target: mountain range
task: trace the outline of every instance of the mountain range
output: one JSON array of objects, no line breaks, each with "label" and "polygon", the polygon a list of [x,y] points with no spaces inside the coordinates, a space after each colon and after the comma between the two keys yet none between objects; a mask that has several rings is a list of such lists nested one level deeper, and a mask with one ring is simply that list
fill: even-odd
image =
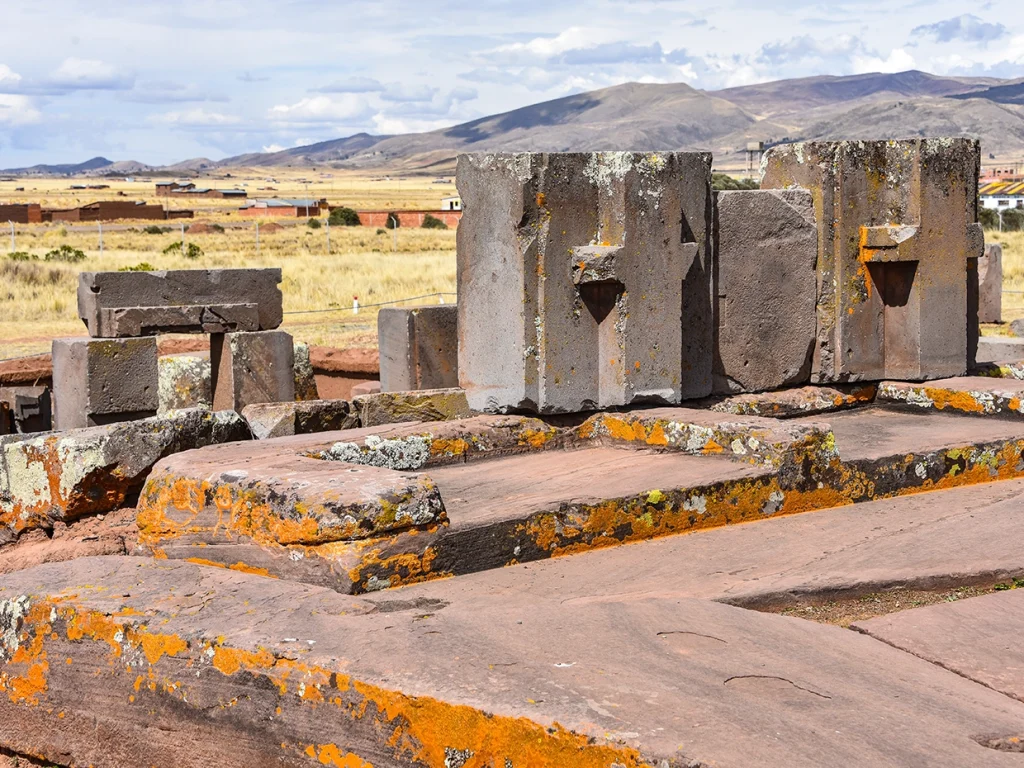
[{"label": "mountain range", "polygon": [[357,135],[271,153],[249,153],[217,161],[201,158],[163,167],[95,158],[78,166],[42,166],[4,171],[9,174],[90,174],[157,172],[186,174],[231,167],[326,167],[381,171],[450,173],[457,153],[471,151],[589,151],[613,149],[648,150],[712,150],[717,168],[740,168],[747,142],[762,141],[767,145],[811,139],[878,139],[944,135],[969,135],[981,139],[985,156],[1024,157],[1024,77],[1011,80],[975,77],[945,77],[914,70],[900,73],[876,73],[848,76],[819,76],[707,91],[682,84],[628,83],[540,103],[431,132],[389,136]]}]

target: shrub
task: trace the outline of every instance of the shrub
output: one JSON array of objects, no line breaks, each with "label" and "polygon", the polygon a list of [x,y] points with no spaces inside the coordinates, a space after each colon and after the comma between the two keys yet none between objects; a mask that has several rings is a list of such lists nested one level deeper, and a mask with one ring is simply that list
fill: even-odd
[{"label": "shrub", "polygon": [[994,230],[998,230],[999,226],[999,216],[996,210],[988,208],[981,208],[979,211],[979,221],[982,225],[984,229]]},{"label": "shrub", "polygon": [[386,234],[387,230],[382,228],[377,228],[376,233],[377,235],[381,235]]},{"label": "shrub", "polygon": [[360,226],[361,222],[358,214],[354,209],[347,207],[339,207],[331,211],[329,217],[329,223],[333,226]]},{"label": "shrub", "polygon": [[307,222],[307,226],[311,229],[317,229],[321,228],[322,224],[319,218],[310,218]]},{"label": "shrub", "polygon": [[424,217],[421,227],[425,229],[448,229],[448,225],[446,224],[440,219],[428,213]]},{"label": "shrub", "polygon": [[133,266],[126,266],[119,268],[118,272],[134,272],[155,271],[156,267],[152,266],[147,262],[142,262]]},{"label": "shrub", "polygon": [[147,234],[154,235],[158,235],[165,234],[171,231],[171,227],[163,227],[156,225],[150,225],[142,228],[142,233]]},{"label": "shrub", "polygon": [[194,243],[188,243],[185,247],[184,253],[182,254],[182,242],[178,241],[169,245],[163,250],[163,254],[170,255],[181,254],[186,258],[194,260],[200,258],[204,255],[202,250],[198,244]]},{"label": "shrub", "polygon": [[79,263],[87,258],[85,253],[79,249],[74,248],[66,244],[58,248],[50,251],[45,255],[44,260],[71,263]]},{"label": "shrub", "polygon": [[387,216],[386,223],[385,225],[387,229],[395,229],[399,228],[400,224],[397,213],[393,212],[389,212]]},{"label": "shrub", "polygon": [[1012,209],[1008,210],[1004,210],[1002,214],[1002,230],[1008,232],[1013,232],[1024,231],[1024,209]]},{"label": "shrub", "polygon": [[759,182],[753,179],[738,179],[723,173],[712,173],[712,189],[718,191],[759,189]]},{"label": "shrub", "polygon": [[24,262],[31,261],[37,261],[39,257],[30,253],[17,251],[19,252],[12,252],[8,254],[8,259],[12,261],[20,261]]}]

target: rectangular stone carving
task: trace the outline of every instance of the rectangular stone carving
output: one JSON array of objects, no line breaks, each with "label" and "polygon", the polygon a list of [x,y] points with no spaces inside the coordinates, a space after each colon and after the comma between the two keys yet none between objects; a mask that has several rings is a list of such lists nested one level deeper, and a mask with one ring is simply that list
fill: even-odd
[{"label": "rectangular stone carving", "polygon": [[189,333],[270,330],[278,327],[282,320],[281,270],[277,268],[243,269],[179,270],[142,272],[87,272],[80,275],[78,294],[79,315],[93,337],[119,337],[168,332]]},{"label": "rectangular stone carving", "polygon": [[458,358],[457,305],[433,305],[413,308],[382,308],[378,315],[378,344],[380,356],[380,379],[382,392],[390,392],[453,388],[458,386]]},{"label": "rectangular stone carving", "polygon": [[1002,261],[1002,244],[986,244],[983,254],[978,263],[979,302],[978,311],[979,321],[983,323],[1002,323],[1001,302],[1003,276]]},{"label": "rectangular stone carving", "polygon": [[240,413],[245,406],[260,403],[293,402],[295,398],[294,349],[292,336],[285,331],[262,331],[211,335],[212,402],[214,411],[233,410]]},{"label": "rectangular stone carving", "polygon": [[809,382],[815,333],[816,262],[818,253],[818,238],[811,193],[805,189],[728,191],[716,193],[717,331],[714,366],[714,381],[716,393],[758,392]]},{"label": "rectangular stone carving", "polygon": [[473,410],[563,413],[641,403],[673,403],[711,393],[712,323],[710,153],[547,153],[462,155],[458,162],[457,181],[464,211],[458,234],[459,376]]},{"label": "rectangular stone carving", "polygon": [[964,137],[891,141],[810,142],[770,148],[762,164],[762,188],[805,187],[813,193],[819,232],[817,331],[811,380],[817,383],[885,379],[932,379],[964,374],[968,358],[968,259],[980,257],[984,239],[977,221],[977,182],[980,160],[979,142]]},{"label": "rectangular stone carving", "polygon": [[249,303],[236,304],[208,304],[204,305],[104,308],[100,310],[100,327],[107,337],[133,337],[153,335],[160,333],[184,333],[191,332],[222,333],[240,331],[259,331],[259,315],[257,305]]},{"label": "rectangular stone carving", "polygon": [[158,350],[155,336],[135,339],[93,339],[85,338],[55,339],[52,343],[54,416],[54,429],[63,430],[96,426],[154,416],[158,408]]}]

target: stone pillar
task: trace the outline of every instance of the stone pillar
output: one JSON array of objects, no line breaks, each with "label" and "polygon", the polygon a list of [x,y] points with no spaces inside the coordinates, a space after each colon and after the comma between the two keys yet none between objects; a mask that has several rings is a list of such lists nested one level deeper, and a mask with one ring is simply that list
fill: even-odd
[{"label": "stone pillar", "polygon": [[978,307],[979,321],[983,323],[1002,323],[1001,308],[1002,286],[1003,280],[1002,257],[1002,245],[993,243],[986,244],[983,256],[978,261],[979,302]]},{"label": "stone pillar", "polygon": [[977,184],[980,161],[979,142],[965,137],[890,141],[815,142],[777,146],[769,150],[763,161],[762,189],[804,187],[813,192],[819,239],[817,332],[811,381],[820,383],[888,379],[931,379],[963,375],[968,361],[969,259],[981,257],[984,239],[977,221]]},{"label": "stone pillar", "polygon": [[818,240],[811,193],[802,189],[784,190],[748,190],[716,193],[716,265],[717,269],[716,338],[714,366],[714,383],[716,393],[760,392],[809,382],[815,333],[816,268]]},{"label": "stone pillar", "polygon": [[211,334],[212,401],[214,410],[233,410],[239,413],[246,405],[271,402],[293,402],[295,397],[294,352],[293,339],[286,331],[269,331]]},{"label": "stone pillar", "polygon": [[412,308],[382,308],[378,315],[378,339],[381,391],[388,392],[452,388],[458,386],[458,354],[457,305],[432,305]]},{"label": "stone pillar", "polygon": [[155,416],[158,408],[158,362],[156,337],[118,339],[90,338],[55,339],[52,344],[54,416],[54,428],[58,430],[75,429]]},{"label": "stone pillar", "polygon": [[458,289],[459,377],[473,410],[568,413],[641,403],[669,404],[710,394],[713,340],[710,154],[677,152],[546,153],[461,155],[458,161],[457,182],[465,211],[458,230]]}]

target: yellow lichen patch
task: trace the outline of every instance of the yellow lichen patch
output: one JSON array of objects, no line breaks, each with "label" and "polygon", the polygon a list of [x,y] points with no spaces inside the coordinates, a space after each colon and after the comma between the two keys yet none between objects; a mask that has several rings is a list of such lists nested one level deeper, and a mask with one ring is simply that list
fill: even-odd
[{"label": "yellow lichen patch", "polygon": [[430,441],[430,453],[432,458],[443,457],[456,457],[465,455],[469,451],[470,447],[469,443],[462,439],[445,439],[437,438]]},{"label": "yellow lichen patch", "polygon": [[528,428],[522,430],[519,434],[519,445],[529,445],[530,448],[538,450],[542,448],[557,434],[557,430],[553,429],[532,429]]},{"label": "yellow lichen patch", "polygon": [[187,642],[178,636],[147,632],[140,633],[129,633],[128,640],[141,648],[150,664],[155,664],[164,656],[176,656],[184,652],[189,648]]},{"label": "yellow lichen patch", "polygon": [[223,674],[230,676],[243,669],[247,671],[264,670],[271,668],[276,660],[273,654],[263,649],[254,652],[219,646],[214,649],[212,660],[213,667]]},{"label": "yellow lichen patch", "polygon": [[433,562],[437,555],[436,549],[427,545],[423,552],[410,552],[381,557],[380,547],[374,548],[363,554],[358,565],[349,571],[349,577],[353,584],[366,588],[368,580],[373,578],[391,588],[451,576],[446,572],[432,572]]},{"label": "yellow lichen patch", "polygon": [[925,387],[922,392],[934,403],[934,407],[940,410],[947,408],[969,413],[984,413],[986,409],[983,403],[979,402],[971,393],[937,388]]}]

